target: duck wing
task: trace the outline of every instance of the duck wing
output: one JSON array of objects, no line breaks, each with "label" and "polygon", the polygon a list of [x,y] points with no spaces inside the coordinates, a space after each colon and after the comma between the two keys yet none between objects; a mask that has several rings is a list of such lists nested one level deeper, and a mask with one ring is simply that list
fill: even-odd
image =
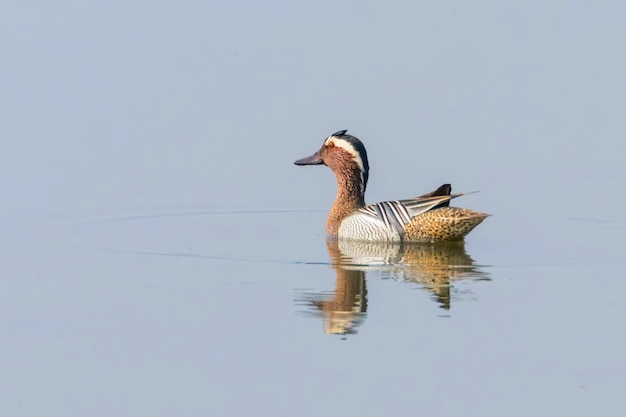
[{"label": "duck wing", "polygon": [[371,216],[382,221],[387,228],[391,230],[395,230],[402,235],[404,233],[405,225],[410,222],[412,218],[433,209],[440,207],[447,206],[450,200],[464,194],[456,194],[452,195],[442,195],[423,197],[424,196],[404,200],[388,201],[372,204],[359,209],[358,212]]}]

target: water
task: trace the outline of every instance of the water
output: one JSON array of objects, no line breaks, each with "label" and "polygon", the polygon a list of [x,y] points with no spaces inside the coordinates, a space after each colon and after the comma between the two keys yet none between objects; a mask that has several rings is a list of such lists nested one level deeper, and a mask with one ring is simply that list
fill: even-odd
[{"label": "water", "polygon": [[[2,13],[4,63],[0,165],[0,186],[5,195],[0,210],[0,331],[3,337],[0,359],[0,414],[14,416],[243,415],[309,416],[325,414],[471,416],[587,416],[618,413],[620,394],[626,389],[623,320],[626,297],[622,184],[625,180],[622,114],[626,104],[625,57],[614,52],[624,33],[622,4],[586,5],[380,5],[357,2],[296,5],[286,3],[246,4],[246,13],[228,3],[129,6],[115,2],[99,5],[14,4]],[[461,245],[364,245],[327,242],[323,234],[326,213],[336,190],[330,171],[324,167],[295,167],[292,162],[317,150],[327,134],[346,128],[367,145],[371,168],[367,202],[418,196],[450,181],[455,192],[481,191],[455,200],[456,205],[491,214]]]}]

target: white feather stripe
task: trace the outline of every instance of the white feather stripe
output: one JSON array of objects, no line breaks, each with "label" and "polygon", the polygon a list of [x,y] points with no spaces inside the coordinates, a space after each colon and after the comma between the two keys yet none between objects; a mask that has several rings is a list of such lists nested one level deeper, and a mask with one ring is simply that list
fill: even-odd
[{"label": "white feather stripe", "polygon": [[362,192],[364,192],[365,184],[365,168],[363,160],[361,155],[350,142],[335,136],[330,136],[324,141],[324,146],[328,146],[332,143],[334,146],[342,149],[348,153],[353,159],[359,168],[361,176],[361,186]]},{"label": "white feather stripe", "polygon": [[401,202],[398,201],[388,202],[391,209],[394,213],[396,217],[403,225],[411,221],[411,217],[407,209]]},{"label": "white feather stripe", "polygon": [[358,212],[366,214],[381,221],[380,226],[388,230],[396,233],[403,234],[406,225],[411,219],[408,211],[400,201],[388,201],[379,203],[364,207],[358,210]]},{"label": "white feather stripe", "polygon": [[384,202],[380,204],[384,209],[384,211],[387,216],[389,227],[393,227],[399,234],[403,235],[405,228],[404,222],[403,222],[397,209],[397,205],[393,202]]},{"label": "white feather stripe", "polygon": [[384,209],[383,204],[379,203],[373,206],[376,213],[376,216],[383,221],[385,228],[390,230],[391,228],[390,222],[386,212]]}]

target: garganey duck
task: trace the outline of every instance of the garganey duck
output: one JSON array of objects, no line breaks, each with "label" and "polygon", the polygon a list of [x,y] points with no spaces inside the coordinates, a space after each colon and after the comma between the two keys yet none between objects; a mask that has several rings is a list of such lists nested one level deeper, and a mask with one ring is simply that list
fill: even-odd
[{"label": "garganey duck", "polygon": [[369,165],[366,150],[363,144],[357,137],[347,134],[347,130],[341,130],[325,139],[321,148],[314,155],[294,161],[295,165],[326,165],[335,173],[338,187],[337,195],[329,213],[326,224],[327,237],[368,241],[396,241],[419,242],[452,241],[462,240],[466,235],[485,219],[489,215],[462,208],[449,207],[450,200],[464,194],[451,194],[451,184],[444,184],[434,191],[412,199],[382,202],[366,206],[364,198],[369,172]]}]

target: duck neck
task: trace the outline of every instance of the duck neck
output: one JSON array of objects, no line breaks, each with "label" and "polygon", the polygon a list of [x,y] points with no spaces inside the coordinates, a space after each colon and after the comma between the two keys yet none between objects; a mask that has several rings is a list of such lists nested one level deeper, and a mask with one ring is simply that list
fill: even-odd
[{"label": "duck neck", "polygon": [[347,170],[349,171],[336,173],[336,177],[338,190],[336,198],[331,208],[327,219],[326,228],[326,235],[333,237],[337,237],[339,226],[342,220],[349,214],[365,205],[364,196],[365,185],[359,170]]}]

